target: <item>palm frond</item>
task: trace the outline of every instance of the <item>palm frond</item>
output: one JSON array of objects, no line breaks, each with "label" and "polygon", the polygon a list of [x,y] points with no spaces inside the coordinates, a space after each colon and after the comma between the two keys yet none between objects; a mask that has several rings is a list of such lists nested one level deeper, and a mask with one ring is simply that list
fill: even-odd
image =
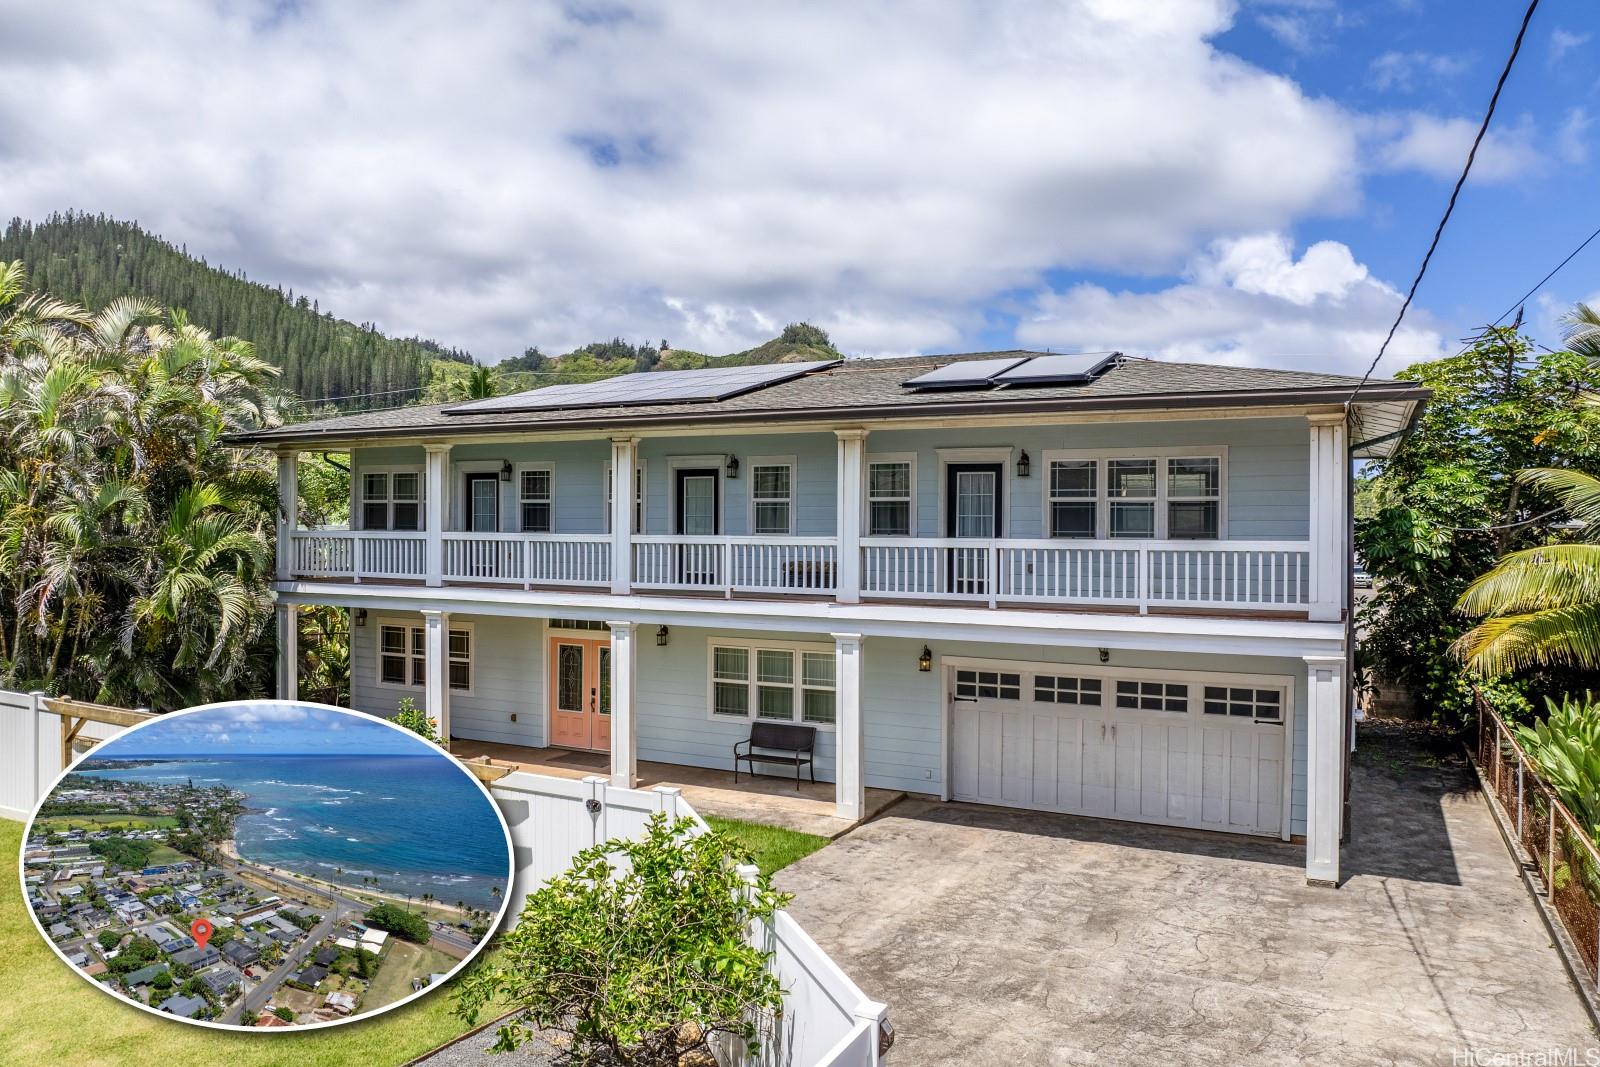
[{"label": "palm frond", "polygon": [[1487,618],[1461,636],[1452,646],[1452,651],[1464,660],[1469,668],[1480,675],[1491,676],[1537,666],[1590,666],[1600,661],[1600,602],[1543,611]]},{"label": "palm frond", "polygon": [[1518,472],[1517,477],[1523,484],[1547,490],[1554,494],[1572,517],[1586,523],[1600,521],[1600,479],[1577,470],[1560,468],[1535,468]]},{"label": "palm frond", "polygon": [[1518,614],[1600,602],[1600,545],[1573,544],[1544,546],[1509,553],[1491,570],[1473,581],[1457,603],[1457,610],[1472,616]]}]

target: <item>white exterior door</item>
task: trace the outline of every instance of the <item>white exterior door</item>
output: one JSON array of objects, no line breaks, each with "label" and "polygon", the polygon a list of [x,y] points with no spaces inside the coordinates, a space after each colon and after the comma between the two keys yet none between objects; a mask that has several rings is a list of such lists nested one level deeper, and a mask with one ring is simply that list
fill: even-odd
[{"label": "white exterior door", "polygon": [[1208,685],[1205,681],[1108,675],[1089,677],[1065,667],[952,668],[950,681],[951,767],[954,800],[1274,836],[1282,833],[1285,717],[1288,713],[1288,689],[1276,678],[1249,685]]}]

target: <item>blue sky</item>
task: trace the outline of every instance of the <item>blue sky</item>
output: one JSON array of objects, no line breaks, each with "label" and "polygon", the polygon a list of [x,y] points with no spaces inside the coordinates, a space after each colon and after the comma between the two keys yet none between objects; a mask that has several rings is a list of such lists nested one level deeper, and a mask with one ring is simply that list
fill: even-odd
[{"label": "blue sky", "polygon": [[[364,0],[117,5],[0,1],[11,76],[31,91],[0,96],[0,204],[26,218],[69,207],[130,217],[213,261],[312,296],[342,316],[467,347],[492,362],[536,343],[549,353],[617,334],[716,353],[745,348],[801,318],[826,327],[844,351],[868,356],[1023,345],[1360,372],[1375,352],[1429,239],[1516,29],[1522,4],[1428,0],[961,0],[783,5],[578,0],[487,7],[465,20],[452,5]],[[1385,371],[1456,349],[1458,338],[1501,312],[1597,224],[1594,175],[1600,84],[1593,61],[1600,11],[1590,0],[1546,0],[1537,15],[1488,142]],[[1531,331],[1557,345],[1559,316],[1574,300],[1600,297],[1600,241],[1529,306]]]},{"label": "blue sky", "polygon": [[431,755],[436,753],[421,741],[360,713],[272,703],[241,703],[160,717],[153,723],[103,745],[96,753],[105,758],[127,758],[143,755],[187,754],[198,758],[228,755],[295,754]]}]

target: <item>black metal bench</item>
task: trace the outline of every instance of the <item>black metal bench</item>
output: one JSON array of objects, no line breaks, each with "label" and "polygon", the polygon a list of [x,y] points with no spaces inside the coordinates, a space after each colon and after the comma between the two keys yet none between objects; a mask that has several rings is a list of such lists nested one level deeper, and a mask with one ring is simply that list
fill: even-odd
[{"label": "black metal bench", "polygon": [[756,721],[752,723],[750,737],[733,745],[735,784],[739,779],[739,765],[741,761],[750,764],[750,776],[755,777],[754,765],[758,762],[791,765],[795,768],[795,784],[798,792],[801,783],[800,772],[802,765],[808,768],[811,782],[816,782],[813,758],[817,732],[814,727],[792,724]]}]

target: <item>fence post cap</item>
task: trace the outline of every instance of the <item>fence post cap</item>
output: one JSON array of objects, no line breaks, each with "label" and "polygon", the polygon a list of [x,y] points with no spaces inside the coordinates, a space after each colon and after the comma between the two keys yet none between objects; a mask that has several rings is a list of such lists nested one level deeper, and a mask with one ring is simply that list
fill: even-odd
[{"label": "fence post cap", "polygon": [[598,783],[601,784],[609,784],[609,777],[601,775],[588,775],[580,780],[587,784],[593,785]]},{"label": "fence post cap", "polygon": [[652,791],[663,795],[676,797],[682,795],[682,789],[678,787],[663,785],[654,786]]}]

